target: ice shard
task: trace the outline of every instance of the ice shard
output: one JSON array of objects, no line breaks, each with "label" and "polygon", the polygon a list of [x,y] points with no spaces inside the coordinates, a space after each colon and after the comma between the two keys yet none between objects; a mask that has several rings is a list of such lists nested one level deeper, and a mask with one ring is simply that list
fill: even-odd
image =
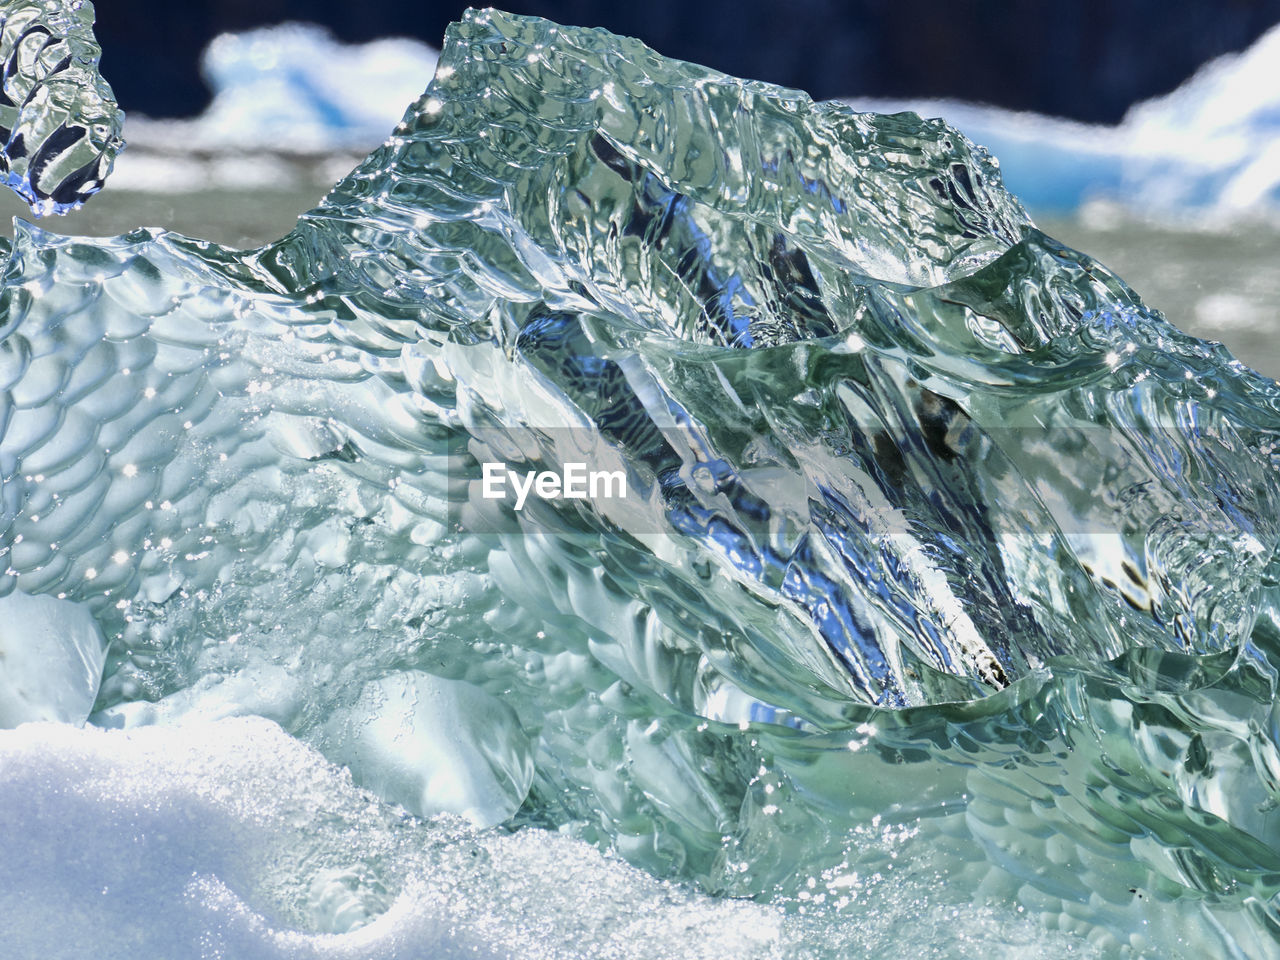
[{"label": "ice shard", "polygon": [[[389,139],[278,242],[248,252],[145,229],[105,241],[18,230],[1,291],[3,591],[52,596],[90,608],[112,644],[93,722],[109,728],[263,714],[425,814],[453,807],[484,821],[565,826],[651,869],[720,891],[841,912],[858,906],[841,893],[874,865],[866,831],[893,823],[933,850],[948,898],[997,897],[1168,956],[1189,947],[1264,955],[1280,889],[1275,797],[1277,458],[1280,386],[1170,326],[1107,268],[1036,230],[986,154],[942,122],[867,113],[660,57],[639,42],[491,11],[472,11],[450,28],[434,80]],[[447,728],[448,763],[387,733],[408,721],[415,739]],[[494,808],[472,802],[481,783],[501,783]],[[412,690],[450,690],[427,710]]]},{"label": "ice shard", "polygon": [[114,101],[110,87],[97,71],[101,51],[93,36],[94,8],[88,0],[51,0],[47,2],[10,1],[0,5],[0,141],[0,167],[8,186],[26,201],[38,216],[75,209],[101,188],[122,145],[123,114]]}]

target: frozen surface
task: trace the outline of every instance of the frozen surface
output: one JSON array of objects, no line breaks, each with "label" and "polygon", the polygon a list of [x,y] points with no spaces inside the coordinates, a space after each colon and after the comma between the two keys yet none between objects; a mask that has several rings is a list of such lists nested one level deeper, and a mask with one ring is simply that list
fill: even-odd
[{"label": "frozen surface", "polygon": [[[1173,93],[1136,105],[1120,126],[1105,127],[951,101],[891,101],[852,97],[857,108],[882,112],[911,111],[943,118],[1000,159],[1006,186],[1036,213],[1061,213],[1099,202],[1162,218],[1275,218],[1280,208],[1280,132],[1276,119],[1280,96],[1280,31],[1279,27],[1259,39],[1248,51],[1215,59]],[[130,130],[141,146],[141,156],[125,156],[120,184],[130,189],[189,190],[210,182],[243,187],[292,183],[297,173],[270,155],[371,148],[384,138],[406,103],[416,97],[433,75],[437,51],[405,39],[380,40],[366,45],[343,45],[312,24],[289,24],[216,38],[204,56],[204,73],[215,94],[211,106],[197,119],[175,123],[134,122]],[[231,151],[260,153],[264,157],[247,165],[216,162],[216,155]],[[192,148],[215,156],[191,157]]]},{"label": "frozen surface", "polygon": [[997,907],[961,910],[936,902],[926,876],[896,879],[890,865],[913,846],[910,836],[870,831],[864,841],[879,867],[847,884],[846,894],[868,904],[861,917],[787,914],[773,906],[711,898],[655,879],[602,854],[585,842],[541,831],[475,832],[458,823],[418,821],[395,813],[352,786],[349,777],[267,721],[245,719],[125,734],[47,725],[0,733],[0,852],[0,939],[10,960],[135,960],[138,956],[252,960],[471,960],[500,957],[524,960],[688,960],[724,956],[753,960],[852,956],[889,950],[900,956],[957,960],[975,955],[1022,960],[1098,957],[1099,952],[1077,936],[1049,931],[1025,912]]},{"label": "frozen surface", "polygon": [[[988,156],[943,122],[873,114],[663,58],[634,41],[495,12],[472,12],[450,29],[435,78],[386,141],[281,240],[247,252],[152,230],[99,241],[18,229],[1,288],[1,589],[86,606],[111,646],[89,732],[25,727],[10,742],[28,768],[29,822],[76,799],[57,784],[107,778],[98,796],[124,819],[111,837],[179,861],[133,882],[204,911],[173,911],[186,930],[265,952],[270,936],[337,931],[393,911],[417,876],[456,878],[471,919],[448,926],[463,948],[635,953],[845,956],[906,941],[925,955],[985,955],[993,938],[1057,956],[1084,941],[1108,956],[1275,956],[1280,902],[1277,723],[1280,388],[1214,346],[1180,334],[1110,270],[1035,228]],[[394,805],[501,823],[481,847],[522,851],[494,884],[419,861],[426,835]],[[545,478],[579,462],[625,480],[621,493],[515,503],[485,493],[486,463]],[[192,789],[231,799],[212,854],[193,831],[147,826]],[[604,911],[560,867],[591,862],[593,846],[648,872],[620,868]],[[38,916],[66,879],[55,857],[49,894],[34,902],[15,879],[13,916]],[[709,921],[669,939],[663,897]],[[268,746],[263,766],[238,774],[220,750],[254,761],[245,730]],[[149,743],[151,779],[132,781],[130,752]],[[414,839],[364,858],[360,837]],[[471,855],[455,830],[431,850]],[[27,829],[4,841],[22,863]],[[187,896],[193,872],[217,895]]]},{"label": "frozen surface", "polygon": [[478,826],[491,826],[512,818],[523,804],[533,777],[532,751],[515,712],[502,701],[463,681],[443,679],[421,671],[404,671],[367,683],[352,707],[329,719],[327,726],[331,757],[349,768],[356,780],[385,798],[423,817],[446,812],[459,815]]}]

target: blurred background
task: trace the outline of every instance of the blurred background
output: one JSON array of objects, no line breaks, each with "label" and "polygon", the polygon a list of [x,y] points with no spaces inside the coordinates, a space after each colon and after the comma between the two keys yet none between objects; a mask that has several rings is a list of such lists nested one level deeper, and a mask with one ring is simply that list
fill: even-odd
[{"label": "blurred background", "polygon": [[[701,63],[729,73],[805,89],[816,98],[862,95],[877,97],[950,97],[1101,123],[1117,123],[1132,103],[1173,90],[1202,63],[1221,54],[1244,49],[1280,20],[1280,0],[1065,0],[708,0],[620,3],[615,0],[508,0],[504,9],[572,24],[599,26],[640,39],[666,55]],[[418,0],[200,0],[165,5],[149,0],[101,0],[97,31],[120,105],[151,116],[190,116],[206,107],[211,94],[198,75],[199,56],[215,35],[290,21],[321,23],[348,43],[404,35],[438,47],[446,26],[467,4]]]},{"label": "blurred background", "polygon": [[[620,4],[612,0],[508,0],[507,9],[636,36],[664,54],[882,111],[905,109],[945,118],[999,157],[1007,184],[1046,231],[1108,264],[1177,325],[1201,336],[1225,341],[1243,360],[1274,377],[1280,369],[1280,0],[1009,0],[1005,2],[950,0],[689,0]],[[113,234],[142,225],[162,227],[240,247],[275,239],[386,134],[429,80],[445,27],[464,5],[417,0],[192,0],[177,5],[144,0],[99,0],[97,35],[104,52],[102,70],[126,112],[128,148],[105,192],[76,214],[44,220],[42,227],[64,233]],[[2,219],[30,215],[15,198],[7,197]]]}]

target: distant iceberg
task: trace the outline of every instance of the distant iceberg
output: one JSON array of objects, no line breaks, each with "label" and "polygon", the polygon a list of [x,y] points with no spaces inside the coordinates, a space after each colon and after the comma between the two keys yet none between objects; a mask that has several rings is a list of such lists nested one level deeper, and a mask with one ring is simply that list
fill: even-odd
[{"label": "distant iceberg", "polygon": [[310,24],[288,23],[283,25],[215,37],[202,57],[202,73],[214,92],[212,103],[191,128],[200,146],[220,145],[290,152],[364,147],[381,142],[403,115],[405,104],[416,100],[433,76],[439,51],[414,40],[399,37],[350,46],[337,41],[323,28]]},{"label": "distant iceberg", "polygon": [[405,104],[416,100],[433,77],[439,51],[413,39],[391,38],[351,45],[340,43],[327,30],[312,24],[291,23],[239,33],[222,34],[213,40],[202,57],[202,73],[215,95],[203,114],[183,121],[131,117],[128,127],[132,149],[115,176],[116,188],[160,192],[183,192],[210,188],[239,189],[292,187],[300,181],[330,182],[345,173],[358,159],[383,140],[402,117]]},{"label": "distant iceberg", "polygon": [[403,38],[380,39],[363,45],[340,44],[326,31],[314,25],[293,23],[236,34],[222,34],[211,43],[202,57],[202,71],[216,95],[200,121],[200,130],[211,140],[240,146],[285,149],[359,147],[382,141],[404,112],[404,106],[419,97],[433,76],[439,52],[423,43]]},{"label": "distant iceberg", "polygon": [[879,112],[911,111],[927,117],[941,116],[1000,159],[1005,185],[1035,212],[1071,212],[1095,201],[1118,205],[1133,213],[1167,218],[1185,216],[1229,220],[1242,216],[1270,218],[1280,214],[1280,25],[1261,37],[1249,50],[1212,60],[1173,93],[1135,105],[1117,127],[1097,126],[1033,114],[943,100],[894,100],[850,98],[855,108]]},{"label": "distant iceberg", "polygon": [[[849,99],[857,109],[879,112],[911,111],[926,117],[942,117],[1000,160],[1006,186],[1037,214],[1070,213],[1096,201],[1140,215],[1229,219],[1280,215],[1280,30],[1277,26],[1245,52],[1214,59],[1175,92],[1134,106],[1119,126],[1102,126],[950,100]],[[203,72],[215,95],[203,115],[187,121],[130,120],[130,136],[137,149],[126,158],[117,177],[118,189],[189,190],[211,185],[232,188],[285,185],[300,176],[298,165],[277,160],[340,153],[340,163],[311,172],[317,180],[332,181],[392,131],[406,104],[420,95],[434,73],[438,51],[411,39],[384,39],[357,45],[342,44],[319,26],[294,23],[217,37],[203,55]],[[245,164],[244,151],[259,152],[257,162]]]}]

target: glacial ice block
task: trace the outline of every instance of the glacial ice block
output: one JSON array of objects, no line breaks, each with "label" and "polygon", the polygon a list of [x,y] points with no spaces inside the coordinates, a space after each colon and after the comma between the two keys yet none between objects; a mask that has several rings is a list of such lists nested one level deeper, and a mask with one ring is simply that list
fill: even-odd
[{"label": "glacial ice block", "polygon": [[121,134],[124,118],[98,68],[101,51],[93,36],[94,6],[87,0],[13,0],[0,5],[0,62],[4,66],[0,87],[0,170],[10,187],[30,205],[37,216],[74,210],[101,188],[124,142]]},{"label": "glacial ice block", "polygon": [[[1179,335],[1106,268],[1035,230],[988,158],[943,122],[868,114],[661,58],[637,42],[489,11],[452,26],[435,80],[387,141],[280,241],[246,255],[164,234],[85,242],[20,231],[4,295],[8,425],[0,441],[10,548],[5,584],[89,601],[129,654],[111,668],[110,697],[159,700],[205,675],[244,668],[234,652],[196,652],[207,623],[244,616],[249,644],[268,643],[283,600],[297,605],[280,638],[359,635],[389,659],[403,629],[421,656],[447,647],[458,680],[483,672],[483,682],[536,713],[540,672],[522,652],[586,654],[608,674],[687,713],[724,712],[805,727],[843,722],[851,702],[897,707],[980,697],[1065,656],[1103,663],[1138,648],[1200,656],[1235,650],[1248,639],[1277,537],[1271,421],[1257,412],[1275,389],[1215,348]],[[628,474],[626,498],[549,501],[519,513],[479,495],[484,461],[555,472],[581,459]],[[509,638],[489,621],[521,624],[505,675],[470,651]],[[387,670],[374,653],[341,697]]]},{"label": "glacial ice block", "polygon": [[[1213,346],[1179,334],[1106,267],[1035,229],[988,157],[943,122],[870,114],[664,58],[635,41],[485,10],[450,27],[434,81],[387,141],[278,242],[247,252],[151,230],[91,241],[19,229],[0,293],[1,588],[88,605],[112,646],[98,705],[123,724],[270,708],[287,729],[410,809],[571,828],[649,868],[732,894],[795,898],[830,880],[831,897],[862,869],[859,828],[920,830],[947,860],[947,878],[1057,916],[1089,915],[1121,943],[1137,928],[1157,956],[1202,940],[1250,945],[1270,928],[1247,897],[1276,895],[1273,707],[1279,675],[1280,389]],[[512,503],[483,495],[485,463],[529,475],[577,463],[626,475],[625,496]],[[291,682],[241,695],[264,663]]]},{"label": "glacial ice block", "polygon": [[13,593],[0,598],[0,728],[10,728],[25,722],[52,720],[80,724],[88,717],[98,691],[105,658],[105,644],[99,626],[85,605],[52,597]]}]

